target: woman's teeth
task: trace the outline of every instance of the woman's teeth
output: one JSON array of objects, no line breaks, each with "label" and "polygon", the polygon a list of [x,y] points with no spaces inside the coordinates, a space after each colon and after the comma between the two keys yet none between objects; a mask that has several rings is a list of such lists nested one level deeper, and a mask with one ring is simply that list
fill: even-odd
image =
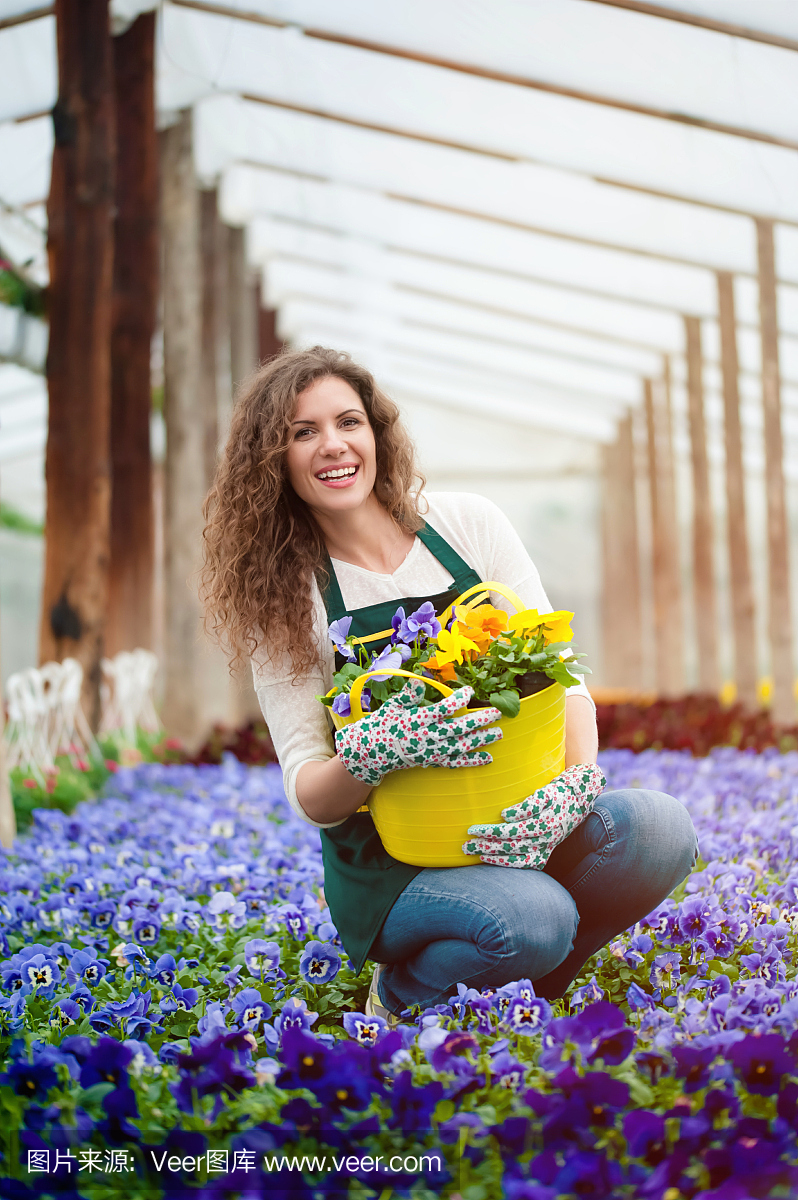
[{"label": "woman's teeth", "polygon": [[354,475],[358,468],[356,467],[350,467],[319,473],[316,477],[321,480],[345,478]]}]

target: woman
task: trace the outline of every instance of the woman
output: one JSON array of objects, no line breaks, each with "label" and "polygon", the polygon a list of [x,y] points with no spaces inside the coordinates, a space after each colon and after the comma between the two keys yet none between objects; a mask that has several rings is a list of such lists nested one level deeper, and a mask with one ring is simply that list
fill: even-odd
[{"label": "woman", "polygon": [[[397,862],[384,850],[365,805],[371,789],[386,771],[426,761],[466,770],[490,757],[486,748],[500,731],[483,728],[499,716],[493,709],[467,728],[446,722],[447,701],[423,709],[427,732],[416,756],[388,737],[381,709],[332,739],[326,712],[316,697],[330,690],[335,664],[328,624],[349,613],[357,637],[386,629],[399,603],[409,613],[430,599],[438,613],[470,585],[489,579],[511,587],[528,607],[552,611],[536,570],[508,521],[493,504],[475,495],[418,492],[412,449],[394,404],[379,390],[370,374],[344,354],[320,348],[282,355],[259,370],[236,407],[225,453],[206,507],[204,591],[210,620],[237,659],[251,654],[257,694],[281,764],[291,808],[321,831],[327,902],[356,972],[368,957],[377,962],[368,1010],[389,1017],[414,1004],[426,1006],[447,1001],[460,982],[479,989],[529,977],[542,997],[561,997],[589,956],[656,906],[691,870],[697,853],[694,831],[684,806],[665,794],[635,790],[604,793],[586,819],[552,853],[543,871],[484,865],[451,869],[421,869]],[[569,688],[566,703],[566,766],[596,763],[595,708],[585,686]],[[399,702],[415,715],[417,699],[410,691]],[[373,756],[375,741],[388,753]]]}]

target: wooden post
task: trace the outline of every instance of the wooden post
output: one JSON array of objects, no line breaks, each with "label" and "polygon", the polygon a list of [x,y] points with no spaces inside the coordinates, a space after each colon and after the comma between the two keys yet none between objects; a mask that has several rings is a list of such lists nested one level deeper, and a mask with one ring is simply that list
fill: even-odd
[{"label": "wooden post", "polygon": [[714,568],[714,534],[706,438],[702,361],[701,323],[698,317],[685,316],[688,402],[693,492],[693,597],[695,609],[695,626],[698,655],[698,685],[701,692],[717,694],[720,685],[718,660],[717,607]]},{"label": "wooden post", "polygon": [[217,390],[219,447],[223,446],[228,435],[233,403],[233,391],[231,357],[230,273],[229,268],[230,249],[229,244],[230,227],[220,221],[217,228],[217,247],[219,256],[215,305],[217,317]]},{"label": "wooden post", "polygon": [[95,728],[99,718],[100,661],[103,656],[108,589],[110,502],[109,450],[115,134],[113,64],[107,0],[55,0],[60,94],[53,113],[55,141],[48,209],[49,306],[50,334],[48,357],[49,420],[46,459],[47,497],[45,569],[40,637],[40,661],[75,656],[84,667],[84,700],[87,716]]},{"label": "wooden post", "polygon": [[117,166],[112,357],[111,443],[112,479],[109,598],[107,654],[152,645],[154,544],[153,489],[150,442],[151,391],[150,360],[158,297],[158,153],[154,99],[154,56],[155,12],[142,13],[125,33],[113,39],[117,121]]},{"label": "wooden post", "polygon": [[684,644],[680,569],[668,379],[661,381],[644,380],[644,386],[648,441],[649,477],[652,519],[653,577],[652,582],[654,617],[656,684],[658,693],[665,697],[679,696],[684,690]]},{"label": "wooden post", "polygon": [[164,721],[168,732],[193,747],[202,733],[202,699],[198,663],[200,609],[195,578],[200,562],[203,499],[205,494],[204,441],[201,400],[201,344],[202,312],[199,249],[199,197],[193,170],[191,111],[183,111],[178,122],[161,133],[162,213],[163,243],[164,398],[167,440],[165,475],[164,585],[165,595],[165,684]]},{"label": "wooden post", "polygon": [[603,537],[604,565],[602,586],[603,676],[607,686],[641,690],[643,681],[643,641],[635,466],[631,415],[619,422],[616,442],[603,448]]},{"label": "wooden post", "polygon": [[[230,367],[233,400],[238,386],[257,368],[259,358],[259,326],[260,288],[255,292],[252,277],[246,262],[244,229],[230,226],[226,228],[228,251],[228,296],[230,331]],[[237,725],[261,718],[261,711],[253,687],[251,669],[246,665],[235,673],[232,681],[234,718]]]},{"label": "wooden post", "polygon": [[[258,316],[258,352],[259,362],[263,363],[274,357],[282,351],[284,343],[277,334],[277,310],[263,307],[259,303]],[[260,296],[260,288],[257,295]]]},{"label": "wooden post", "polygon": [[233,392],[247,376],[256,368],[258,361],[257,305],[253,296],[251,279],[247,266],[245,252],[245,232],[243,228],[229,227],[227,231],[231,362]]},{"label": "wooden post", "polygon": [[784,479],[778,320],[773,221],[756,219],[758,249],[763,411],[764,419],[768,543],[769,629],[773,683],[772,717],[776,722],[793,725],[795,718],[794,671],[790,580],[789,538]]},{"label": "wooden post", "polygon": [[[213,189],[200,191],[200,247],[202,286],[202,367],[201,416],[204,433],[204,491],[211,486],[216,468],[220,436],[225,407],[230,407],[230,331],[227,304],[228,281],[227,230],[219,220],[217,191]],[[230,722],[235,705],[235,698],[226,657],[219,646],[210,644],[203,637],[198,668],[203,698],[202,714],[205,725]],[[246,671],[248,677],[251,690],[251,671]]]},{"label": "wooden post", "polygon": [[748,710],[757,708],[757,660],[753,589],[750,562],[746,512],[745,479],[743,463],[739,392],[739,373],[733,275],[727,272],[719,272],[717,278],[724,413],[726,503],[727,511],[727,530],[736,686],[738,699]]},{"label": "wooden post", "polygon": [[222,257],[221,225],[218,214],[218,200],[216,188],[200,191],[200,250],[202,277],[202,415],[204,431],[205,488],[210,487],[216,467],[219,436],[219,381],[220,313],[219,298],[222,274],[226,275],[227,262]]},{"label": "wooden post", "polygon": [[3,736],[5,724],[5,704],[2,692],[2,687],[0,683],[0,845],[6,849],[11,849],[16,835],[16,820],[8,770]]}]

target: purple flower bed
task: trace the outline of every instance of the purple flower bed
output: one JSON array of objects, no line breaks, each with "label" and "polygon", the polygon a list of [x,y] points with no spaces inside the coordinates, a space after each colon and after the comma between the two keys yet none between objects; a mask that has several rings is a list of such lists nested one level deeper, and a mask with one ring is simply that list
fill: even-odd
[{"label": "purple flower bed", "polygon": [[0,1089],[3,1196],[161,1197],[463,1196],[464,1200],[543,1200],[584,1195],[732,1200],[798,1195],[798,945],[798,755],[719,750],[700,760],[678,752],[606,751],[600,759],[611,787],[636,785],[673,792],[688,806],[699,832],[703,862],[679,893],[593,959],[565,1002],[549,1006],[526,980],[480,994],[460,987],[447,1006],[410,1015],[397,1031],[364,1015],[367,977],[354,978],[324,904],[319,836],[287,809],[277,767],[147,765],[118,771],[99,802],[82,804],[70,815],[41,809],[13,854],[0,855]]}]

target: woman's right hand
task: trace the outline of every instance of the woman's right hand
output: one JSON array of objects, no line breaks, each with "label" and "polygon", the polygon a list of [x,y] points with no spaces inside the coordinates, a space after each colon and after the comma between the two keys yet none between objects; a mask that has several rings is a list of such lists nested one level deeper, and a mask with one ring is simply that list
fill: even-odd
[{"label": "woman's right hand", "polygon": [[410,680],[400,692],[376,711],[344,727],[335,734],[336,752],[349,773],[362,782],[375,787],[388,772],[419,766],[465,767],[490,764],[492,757],[481,748],[502,739],[501,728],[487,729],[500,719],[501,713],[494,707],[475,709],[458,718],[452,715],[467,705],[474,691],[469,687],[461,687],[445,698],[430,705],[422,706],[426,686],[419,680]]}]

